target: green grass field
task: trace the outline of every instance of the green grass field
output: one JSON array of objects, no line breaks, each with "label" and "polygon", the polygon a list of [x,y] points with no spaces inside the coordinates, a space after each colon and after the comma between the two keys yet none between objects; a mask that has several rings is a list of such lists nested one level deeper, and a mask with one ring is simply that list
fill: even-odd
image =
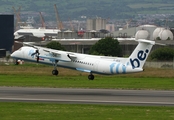
[{"label": "green grass field", "polygon": [[26,64],[24,65],[11,65],[7,66],[3,65],[0,66],[0,86],[21,86],[42,87],[47,87],[68,88],[96,88],[117,89],[146,89],[167,90],[173,90],[174,88],[174,70],[172,69],[162,69],[146,68],[144,72],[132,74],[126,74],[110,76],[95,75],[95,80],[91,81],[87,79],[88,73],[84,73],[72,70],[65,69],[61,68],[59,68],[59,75],[54,77],[51,73],[53,67],[38,64]]},{"label": "green grass field", "polygon": [[49,104],[41,103],[4,103],[0,102],[0,119],[3,120],[170,120],[174,119],[174,107],[156,107],[136,106],[126,106],[106,105],[87,105],[65,104],[61,104],[47,103]]},{"label": "green grass field", "polygon": [[32,87],[41,87],[68,88],[96,88],[115,89],[136,89],[136,90],[144,89],[167,90],[173,90],[174,88],[174,79],[172,78],[162,78],[144,77],[140,78],[126,77],[118,77],[116,76],[112,77],[100,76],[96,76],[96,79],[93,81],[89,81],[86,76],[61,76],[61,75],[56,77],[56,76],[36,75],[29,75],[31,74],[25,75],[11,75],[1,74],[0,77],[0,86],[20,86],[27,87],[25,86]]},{"label": "green grass field", "polygon": [[[95,75],[95,80],[90,82],[87,78],[88,74],[76,71],[60,68],[59,69],[60,73],[59,76],[52,76],[51,72],[53,67],[37,64],[26,64],[22,65],[0,65],[0,86],[24,86],[39,87],[78,88],[94,88],[117,89],[142,89],[165,90],[174,90],[174,69],[162,69],[146,68],[144,72],[133,74],[116,75],[112,76],[107,76]],[[91,104],[87,105],[83,104],[68,104],[46,103],[33,103],[9,102],[0,102],[0,120],[58,120],[56,119],[63,120],[118,120],[169,120],[174,119],[174,107],[154,106],[132,106],[110,105],[97,105]]]}]

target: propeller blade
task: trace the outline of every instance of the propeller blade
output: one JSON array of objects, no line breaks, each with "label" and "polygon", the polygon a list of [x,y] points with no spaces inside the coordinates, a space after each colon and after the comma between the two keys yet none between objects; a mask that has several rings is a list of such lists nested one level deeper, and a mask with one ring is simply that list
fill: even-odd
[{"label": "propeller blade", "polygon": [[40,54],[38,49],[33,53],[30,55],[32,56],[36,55],[36,61],[39,62],[39,56]]},{"label": "propeller blade", "polygon": [[39,54],[38,48],[34,53],[31,54],[31,56],[36,55],[34,54]]},{"label": "propeller blade", "polygon": [[37,52],[33,53],[32,52],[31,56],[34,56],[36,53]]}]

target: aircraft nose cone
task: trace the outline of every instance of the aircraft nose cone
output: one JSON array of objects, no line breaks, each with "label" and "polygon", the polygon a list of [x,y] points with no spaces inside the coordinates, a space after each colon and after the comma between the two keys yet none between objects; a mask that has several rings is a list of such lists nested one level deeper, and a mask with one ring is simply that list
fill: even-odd
[{"label": "aircraft nose cone", "polygon": [[10,56],[13,58],[14,56],[14,51]]},{"label": "aircraft nose cone", "polygon": [[17,52],[16,51],[14,52],[10,55],[12,58],[16,58],[17,56]]}]

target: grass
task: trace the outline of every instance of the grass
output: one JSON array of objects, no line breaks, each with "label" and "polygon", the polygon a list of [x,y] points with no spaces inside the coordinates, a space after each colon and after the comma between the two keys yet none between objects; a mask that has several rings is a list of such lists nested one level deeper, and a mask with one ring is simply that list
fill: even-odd
[{"label": "grass", "polygon": [[73,88],[95,88],[116,89],[146,89],[167,90],[173,90],[174,88],[174,70],[172,69],[161,69],[147,68],[144,72],[132,74],[128,74],[120,75],[109,76],[95,75],[95,79],[94,81],[90,81],[87,79],[88,73],[84,73],[72,70],[65,69],[61,68],[59,68],[60,74],[59,72],[59,76],[53,76],[51,73],[53,67],[38,64],[24,64],[26,65],[21,65],[17,66],[13,65],[5,66],[7,65],[1,65],[0,68],[0,86],[19,86],[38,87],[42,87]]},{"label": "grass", "polygon": [[86,76],[58,76],[60,77],[51,76],[39,75],[41,76],[33,75],[0,75],[0,86],[20,86],[27,87],[25,86],[32,87],[45,87],[64,88],[98,88],[117,89],[145,89],[172,90],[174,89],[174,79],[172,78],[150,78],[152,77],[146,78],[138,78],[118,77],[112,77],[100,76],[96,76],[96,79],[93,81],[89,81]]},{"label": "grass", "polygon": [[65,104],[57,104],[51,103],[47,104],[43,103],[9,103],[4,102],[4,103],[0,102],[0,114],[1,120],[58,120],[56,119],[63,120],[114,120],[169,120],[174,119],[174,107],[158,107],[138,106],[126,106],[106,105],[87,105]]},{"label": "grass", "polygon": [[[0,86],[21,86],[44,87],[60,87],[83,88],[102,88],[125,89],[153,89],[174,90],[174,69],[160,69],[148,68],[142,73],[131,74],[108,76],[95,75],[95,80],[90,82],[87,78],[88,74],[76,71],[60,68],[59,67],[60,75],[58,76],[52,76],[51,73],[53,67],[37,64],[12,65],[8,65],[0,64]],[[0,119],[3,120],[58,120],[56,119],[63,120],[118,120],[152,120],[169,120],[174,119],[174,107],[152,106],[131,106],[109,105],[97,105],[91,104],[87,105],[83,104],[68,104],[46,103],[33,103],[7,102],[0,102]]]}]

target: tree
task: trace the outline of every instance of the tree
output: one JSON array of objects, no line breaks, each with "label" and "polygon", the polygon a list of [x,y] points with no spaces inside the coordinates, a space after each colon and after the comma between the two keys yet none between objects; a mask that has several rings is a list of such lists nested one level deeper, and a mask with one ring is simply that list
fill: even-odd
[{"label": "tree", "polygon": [[173,60],[174,56],[174,49],[167,47],[163,47],[158,49],[157,49],[152,52],[150,56],[150,59],[155,60],[165,60],[170,61],[168,60]]},{"label": "tree", "polygon": [[64,50],[65,52],[65,49],[60,43],[55,41],[52,41],[47,44],[46,45],[47,49],[48,48],[59,50]]},{"label": "tree", "polygon": [[98,55],[113,56],[121,56],[121,46],[120,48],[118,40],[115,39],[111,37],[107,37],[105,38],[104,38],[95,43],[91,48],[89,52],[91,54]]}]

